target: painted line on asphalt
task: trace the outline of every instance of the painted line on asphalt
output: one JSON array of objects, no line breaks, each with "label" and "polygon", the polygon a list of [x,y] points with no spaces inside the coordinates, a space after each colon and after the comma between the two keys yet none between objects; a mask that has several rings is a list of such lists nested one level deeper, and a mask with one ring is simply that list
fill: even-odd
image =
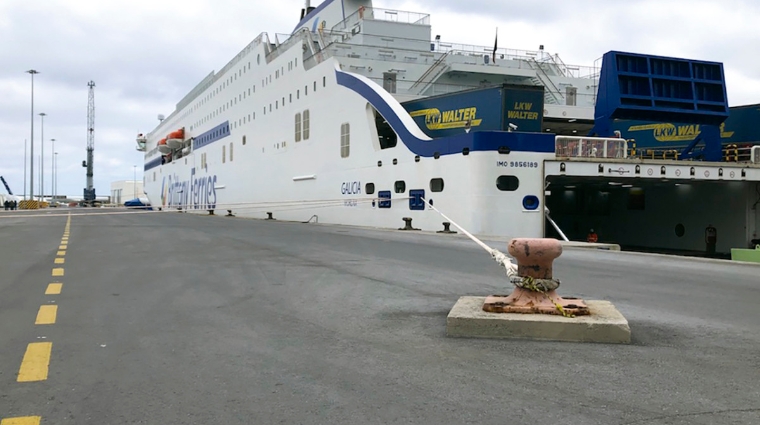
[{"label": "painted line on asphalt", "polygon": [[61,294],[62,287],[62,283],[50,283],[47,288],[45,292],[45,295],[57,295]]},{"label": "painted line on asphalt", "polygon": [[64,276],[64,268],[53,268],[52,271],[52,276]]},{"label": "painted line on asphalt", "polygon": [[66,250],[67,248],[67,246],[65,245],[60,245],[58,249],[61,250]]},{"label": "painted line on asphalt", "polygon": [[63,250],[57,252],[57,256],[65,256],[66,252],[67,251]]},{"label": "painted line on asphalt", "polygon": [[65,258],[56,258],[54,261],[55,264],[64,264],[65,262]]},{"label": "painted line on asphalt", "polygon": [[39,309],[35,323],[37,325],[42,325],[55,324],[57,315],[58,305],[42,305]]},{"label": "painted line on asphalt", "polygon": [[48,376],[48,371],[52,347],[52,342],[29,343],[20,367],[17,380],[19,382],[30,382],[46,380]]},{"label": "painted line on asphalt", "polygon": [[41,416],[28,416],[26,417],[22,417],[8,418],[0,420],[0,425],[39,425],[41,421]]}]

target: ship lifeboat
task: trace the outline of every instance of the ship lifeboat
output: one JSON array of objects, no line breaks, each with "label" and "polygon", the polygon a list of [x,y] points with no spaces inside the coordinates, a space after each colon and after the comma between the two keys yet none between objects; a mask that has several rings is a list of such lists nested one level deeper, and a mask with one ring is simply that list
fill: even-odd
[{"label": "ship lifeboat", "polygon": [[158,142],[157,147],[160,153],[166,154],[171,152],[171,148],[167,145],[167,143],[166,139],[162,139]]},{"label": "ship lifeboat", "polygon": [[136,139],[137,145],[137,150],[140,151],[144,152],[146,150],[147,142],[147,138],[142,134],[138,134]]},{"label": "ship lifeboat", "polygon": [[169,134],[166,139],[166,143],[170,148],[175,149],[181,148],[184,140],[184,130],[180,129]]}]

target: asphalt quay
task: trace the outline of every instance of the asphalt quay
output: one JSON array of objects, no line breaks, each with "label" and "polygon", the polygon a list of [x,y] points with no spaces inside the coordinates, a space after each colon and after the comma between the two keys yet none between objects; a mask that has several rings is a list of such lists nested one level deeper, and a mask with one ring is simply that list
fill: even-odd
[{"label": "asphalt quay", "polygon": [[[560,295],[612,301],[630,323],[632,342],[622,345],[513,340],[462,339],[446,337],[446,316],[461,296],[484,296],[509,290],[503,272],[483,250],[461,235],[440,235],[173,213],[109,213],[107,209],[72,208],[59,217],[0,217],[0,236],[20,243],[0,245],[0,383],[0,417],[2,425],[36,423],[323,423],[327,424],[434,423],[523,423],[572,421],[587,424],[699,424],[760,422],[757,354],[760,350],[759,267],[721,262],[703,263],[666,256],[642,256],[616,252],[567,249],[555,264],[555,275],[562,280]],[[45,365],[45,347],[50,344],[46,379],[18,382],[31,343],[35,365]]]}]

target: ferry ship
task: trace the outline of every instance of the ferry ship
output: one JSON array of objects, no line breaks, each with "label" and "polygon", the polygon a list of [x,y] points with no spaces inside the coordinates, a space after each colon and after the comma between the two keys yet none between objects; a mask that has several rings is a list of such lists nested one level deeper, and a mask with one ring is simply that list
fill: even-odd
[{"label": "ferry ship", "polygon": [[[307,1],[297,24],[289,34],[259,35],[218,72],[211,72],[176,105],[176,109],[151,132],[137,137],[138,150],[145,152],[144,188],[153,208],[199,213],[227,211],[239,216],[372,227],[398,229],[411,217],[414,229],[441,230],[443,219],[426,203],[430,203],[473,234],[504,237],[545,237],[549,231],[545,214],[550,172],[563,176],[602,178],[642,177],[621,167],[591,164],[583,176],[573,173],[574,164],[548,163],[560,157],[603,158],[607,161],[629,161],[626,142],[600,123],[598,95],[608,96],[602,69],[569,65],[543,50],[529,51],[448,43],[433,35],[428,14],[376,8],[370,0],[327,0],[313,8]],[[721,64],[701,64],[617,55],[617,66],[628,64],[627,89],[618,89],[618,104],[640,113],[648,101],[655,111],[663,93],[647,96],[625,90],[655,88],[675,94],[661,105],[674,109],[676,119],[683,110],[683,79],[672,73],[702,69],[694,104],[714,121],[727,109]],[[639,59],[652,64],[652,73],[659,73],[654,84],[641,84]],[[672,176],[662,166],[661,173],[643,173],[643,177],[659,178],[687,176],[688,168]],[[729,174],[745,181],[756,180],[757,169],[738,171]],[[599,126],[603,138],[577,140]],[[747,239],[747,226],[731,240]],[[752,191],[748,186],[743,193],[749,203]],[[755,229],[756,216],[744,220]],[[703,172],[712,179],[718,175],[717,170]],[[691,176],[702,176],[702,171],[691,168]],[[642,119],[648,116],[635,113],[628,118]],[[681,240],[667,244],[678,247],[686,243]],[[736,223],[734,216],[719,219]],[[583,184],[576,179],[566,187]]]}]

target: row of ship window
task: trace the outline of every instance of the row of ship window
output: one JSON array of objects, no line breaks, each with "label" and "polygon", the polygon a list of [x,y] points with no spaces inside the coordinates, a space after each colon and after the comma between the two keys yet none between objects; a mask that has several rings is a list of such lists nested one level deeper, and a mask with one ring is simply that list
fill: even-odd
[{"label": "row of ship window", "polygon": [[[506,175],[502,175],[497,178],[496,183],[497,188],[501,191],[516,191],[519,187],[519,180],[516,176]],[[430,191],[435,193],[444,191],[444,180],[441,178],[432,178],[429,183],[429,187]],[[402,194],[406,192],[406,183],[402,180],[394,181],[394,193]],[[376,189],[374,183],[365,183],[365,194],[374,194]]]},{"label": "row of ship window", "polygon": [[[197,127],[216,117],[247,97],[251,95],[252,92],[255,93],[255,85],[247,90],[248,95],[244,90],[237,98],[234,98],[194,123],[194,125],[190,127],[191,131],[195,127]],[[267,115],[267,109],[270,114],[273,110],[278,110],[281,103],[284,107],[286,103],[286,98],[283,96],[280,100],[276,100],[274,104],[274,109],[272,103],[262,108],[263,115]],[[233,121],[234,128],[256,119],[255,111],[251,114],[248,114],[247,119],[245,115],[236,122]],[[293,93],[288,94],[288,103],[293,103]],[[309,87],[307,84],[304,88],[304,95],[308,97]],[[296,100],[300,99],[301,90],[299,88],[296,92]],[[316,92],[317,88],[317,82],[313,80],[313,87],[312,91]],[[326,77],[323,77],[323,87],[326,87]],[[202,101],[201,104],[205,102],[206,101]]]},{"label": "row of ship window", "polygon": [[[238,69],[238,73],[234,73],[224,81],[219,84],[212,92],[208,94],[183,114],[181,118],[185,118],[198,109],[202,105],[212,98],[234,82],[236,81],[238,76],[242,77],[242,75],[252,68],[250,60],[247,64]],[[288,70],[290,71],[298,67],[298,58],[296,58],[288,63]],[[280,75],[284,76],[285,70],[284,66],[279,70],[275,70],[276,80]],[[262,85],[266,85],[267,79],[271,84],[271,73],[266,79],[262,80]],[[257,57],[257,65],[261,65],[261,56],[260,53]],[[206,121],[201,120],[194,124],[195,127]],[[326,78],[323,76],[323,87],[326,87]],[[249,87],[248,92],[249,97],[251,94],[251,90]],[[316,90],[316,80],[314,83],[314,90]],[[207,117],[203,119],[207,121],[211,117]],[[252,88],[255,94],[255,84]],[[245,90],[242,95],[245,99]]]}]

